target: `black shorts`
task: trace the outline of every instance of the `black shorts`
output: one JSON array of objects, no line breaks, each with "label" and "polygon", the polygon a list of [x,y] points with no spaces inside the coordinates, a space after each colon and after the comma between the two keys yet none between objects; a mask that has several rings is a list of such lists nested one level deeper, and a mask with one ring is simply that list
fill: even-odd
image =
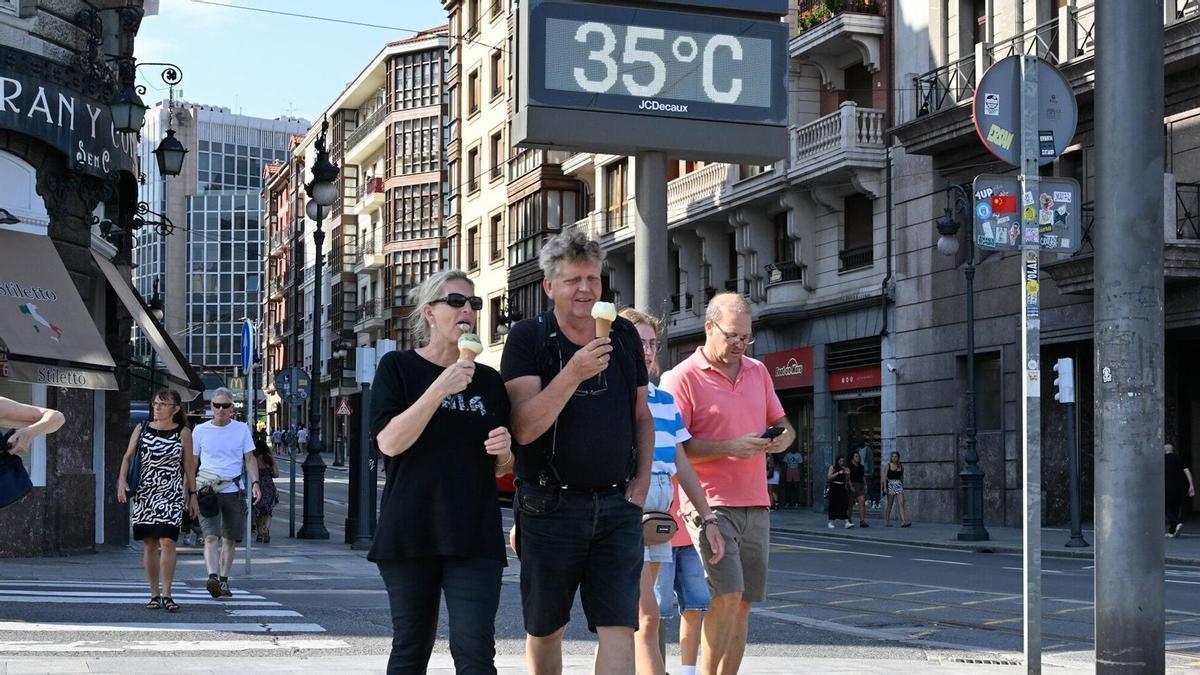
[{"label": "black shorts", "polygon": [[516,500],[519,522],[522,606],[526,631],[536,637],[549,636],[568,623],[576,591],[580,590],[582,606],[592,633],[599,627],[623,626],[637,629],[640,580],[643,560],[642,509],[626,500],[624,494],[615,489],[604,493],[588,494],[524,484],[518,490]]}]

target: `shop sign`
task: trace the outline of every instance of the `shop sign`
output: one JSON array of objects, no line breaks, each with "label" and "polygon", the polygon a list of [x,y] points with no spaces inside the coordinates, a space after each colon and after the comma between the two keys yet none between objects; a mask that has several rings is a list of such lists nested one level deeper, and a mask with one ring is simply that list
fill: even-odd
[{"label": "shop sign", "polygon": [[0,127],[38,138],[65,153],[71,166],[84,173],[100,177],[108,177],[119,171],[134,171],[137,136],[115,132],[108,104],[48,78],[66,67],[38,56],[0,46]]},{"label": "shop sign", "polygon": [[780,390],[805,387],[811,387],[813,383],[813,347],[804,347],[798,349],[776,352],[763,355],[762,360],[770,372],[775,389]]},{"label": "shop sign", "polygon": [[869,367],[857,368],[835,371],[829,374],[829,391],[842,391],[882,387],[881,367],[877,366]]}]

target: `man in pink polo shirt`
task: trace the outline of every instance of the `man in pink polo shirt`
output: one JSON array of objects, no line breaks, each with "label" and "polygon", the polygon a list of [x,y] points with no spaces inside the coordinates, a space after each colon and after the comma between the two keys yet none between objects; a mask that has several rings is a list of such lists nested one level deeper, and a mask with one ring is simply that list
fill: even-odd
[{"label": "man in pink polo shirt", "polygon": [[[684,447],[694,466],[725,540],[726,554],[715,566],[706,561],[712,554],[701,532],[703,524],[685,495],[681,508],[693,540],[700,547],[712,598],[703,626],[700,672],[712,675],[737,673],[745,650],[751,604],[765,600],[769,543],[769,498],[766,481],[765,454],[783,452],[795,440],[795,433],[774,390],[768,370],[762,363],[744,355],[753,341],[751,308],[743,295],[722,292],[709,301],[706,314],[704,346],[662,377],[661,387],[672,393],[691,437]],[[784,432],[769,441],[762,436],[769,427],[782,427]]]}]

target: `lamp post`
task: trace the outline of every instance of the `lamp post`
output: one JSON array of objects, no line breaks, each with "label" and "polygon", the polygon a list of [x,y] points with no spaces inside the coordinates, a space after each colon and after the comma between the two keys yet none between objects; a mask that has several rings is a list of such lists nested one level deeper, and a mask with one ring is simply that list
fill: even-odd
[{"label": "lamp post", "polygon": [[[136,68],[150,66],[161,67],[160,77],[170,88],[169,116],[173,107],[174,87],[182,81],[182,69],[171,63],[137,63],[132,57],[114,56],[117,61],[120,75],[120,87],[110,100],[109,105],[115,131],[126,134],[140,134],[148,108],[141,97],[148,91],[144,85],[134,85]],[[179,140],[174,137],[175,131],[169,127],[165,136],[154,151],[160,174],[167,176],[177,176],[181,173],[184,157],[188,151]]]},{"label": "lamp post", "polygon": [[[345,466],[346,443],[347,435],[346,430],[347,418],[343,416],[341,433],[335,435],[334,448],[334,457],[333,466],[340,467]],[[334,348],[330,355],[339,362],[339,371],[345,370],[345,362],[351,350],[355,348],[354,344],[348,340],[341,338],[332,344]],[[337,373],[337,379],[341,380],[341,373]]]},{"label": "lamp post", "polygon": [[[963,468],[960,473],[963,499],[963,507],[961,511],[961,526],[957,536],[959,541],[987,541],[990,537],[984,526],[984,504],[983,485],[984,473],[979,466],[976,433],[975,360],[974,289],[975,268],[974,263],[975,250],[972,232],[968,232],[966,261],[964,268],[966,283],[966,322],[967,328],[966,449]],[[970,213],[971,198],[961,185],[951,184],[946,187],[954,207],[945,209],[943,217],[939,219],[936,226],[939,236],[937,248],[943,255],[954,256],[959,250],[958,234],[960,226],[959,217]]]},{"label": "lamp post", "polygon": [[321,458],[321,435],[320,430],[322,410],[318,395],[320,371],[321,337],[319,315],[322,305],[322,250],[325,234],[322,229],[323,220],[338,195],[335,183],[340,169],[329,160],[326,142],[329,123],[325,119],[315,142],[316,158],[312,168],[312,181],[305,186],[306,192],[310,198],[306,206],[306,213],[315,223],[313,235],[314,243],[313,334],[312,359],[313,371],[310,378],[309,403],[309,429],[307,455],[303,463],[304,483],[304,510],[303,523],[296,536],[303,539],[328,539],[330,535],[324,524],[324,481],[326,466]]}]

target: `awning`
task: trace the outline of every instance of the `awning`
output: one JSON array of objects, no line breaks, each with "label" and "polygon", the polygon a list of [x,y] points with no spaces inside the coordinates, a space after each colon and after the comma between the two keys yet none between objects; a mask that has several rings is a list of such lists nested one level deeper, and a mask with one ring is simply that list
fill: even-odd
[{"label": "awning", "polygon": [[0,360],[0,378],[59,387],[108,390],[116,390],[115,364],[88,311],[49,237],[0,229],[0,326]]},{"label": "awning", "polygon": [[184,402],[194,400],[204,389],[203,383],[188,362],[186,357],[168,335],[165,328],[149,309],[132,284],[103,253],[92,248],[92,255],[114,291],[154,350],[167,372],[167,387],[179,392]]}]

